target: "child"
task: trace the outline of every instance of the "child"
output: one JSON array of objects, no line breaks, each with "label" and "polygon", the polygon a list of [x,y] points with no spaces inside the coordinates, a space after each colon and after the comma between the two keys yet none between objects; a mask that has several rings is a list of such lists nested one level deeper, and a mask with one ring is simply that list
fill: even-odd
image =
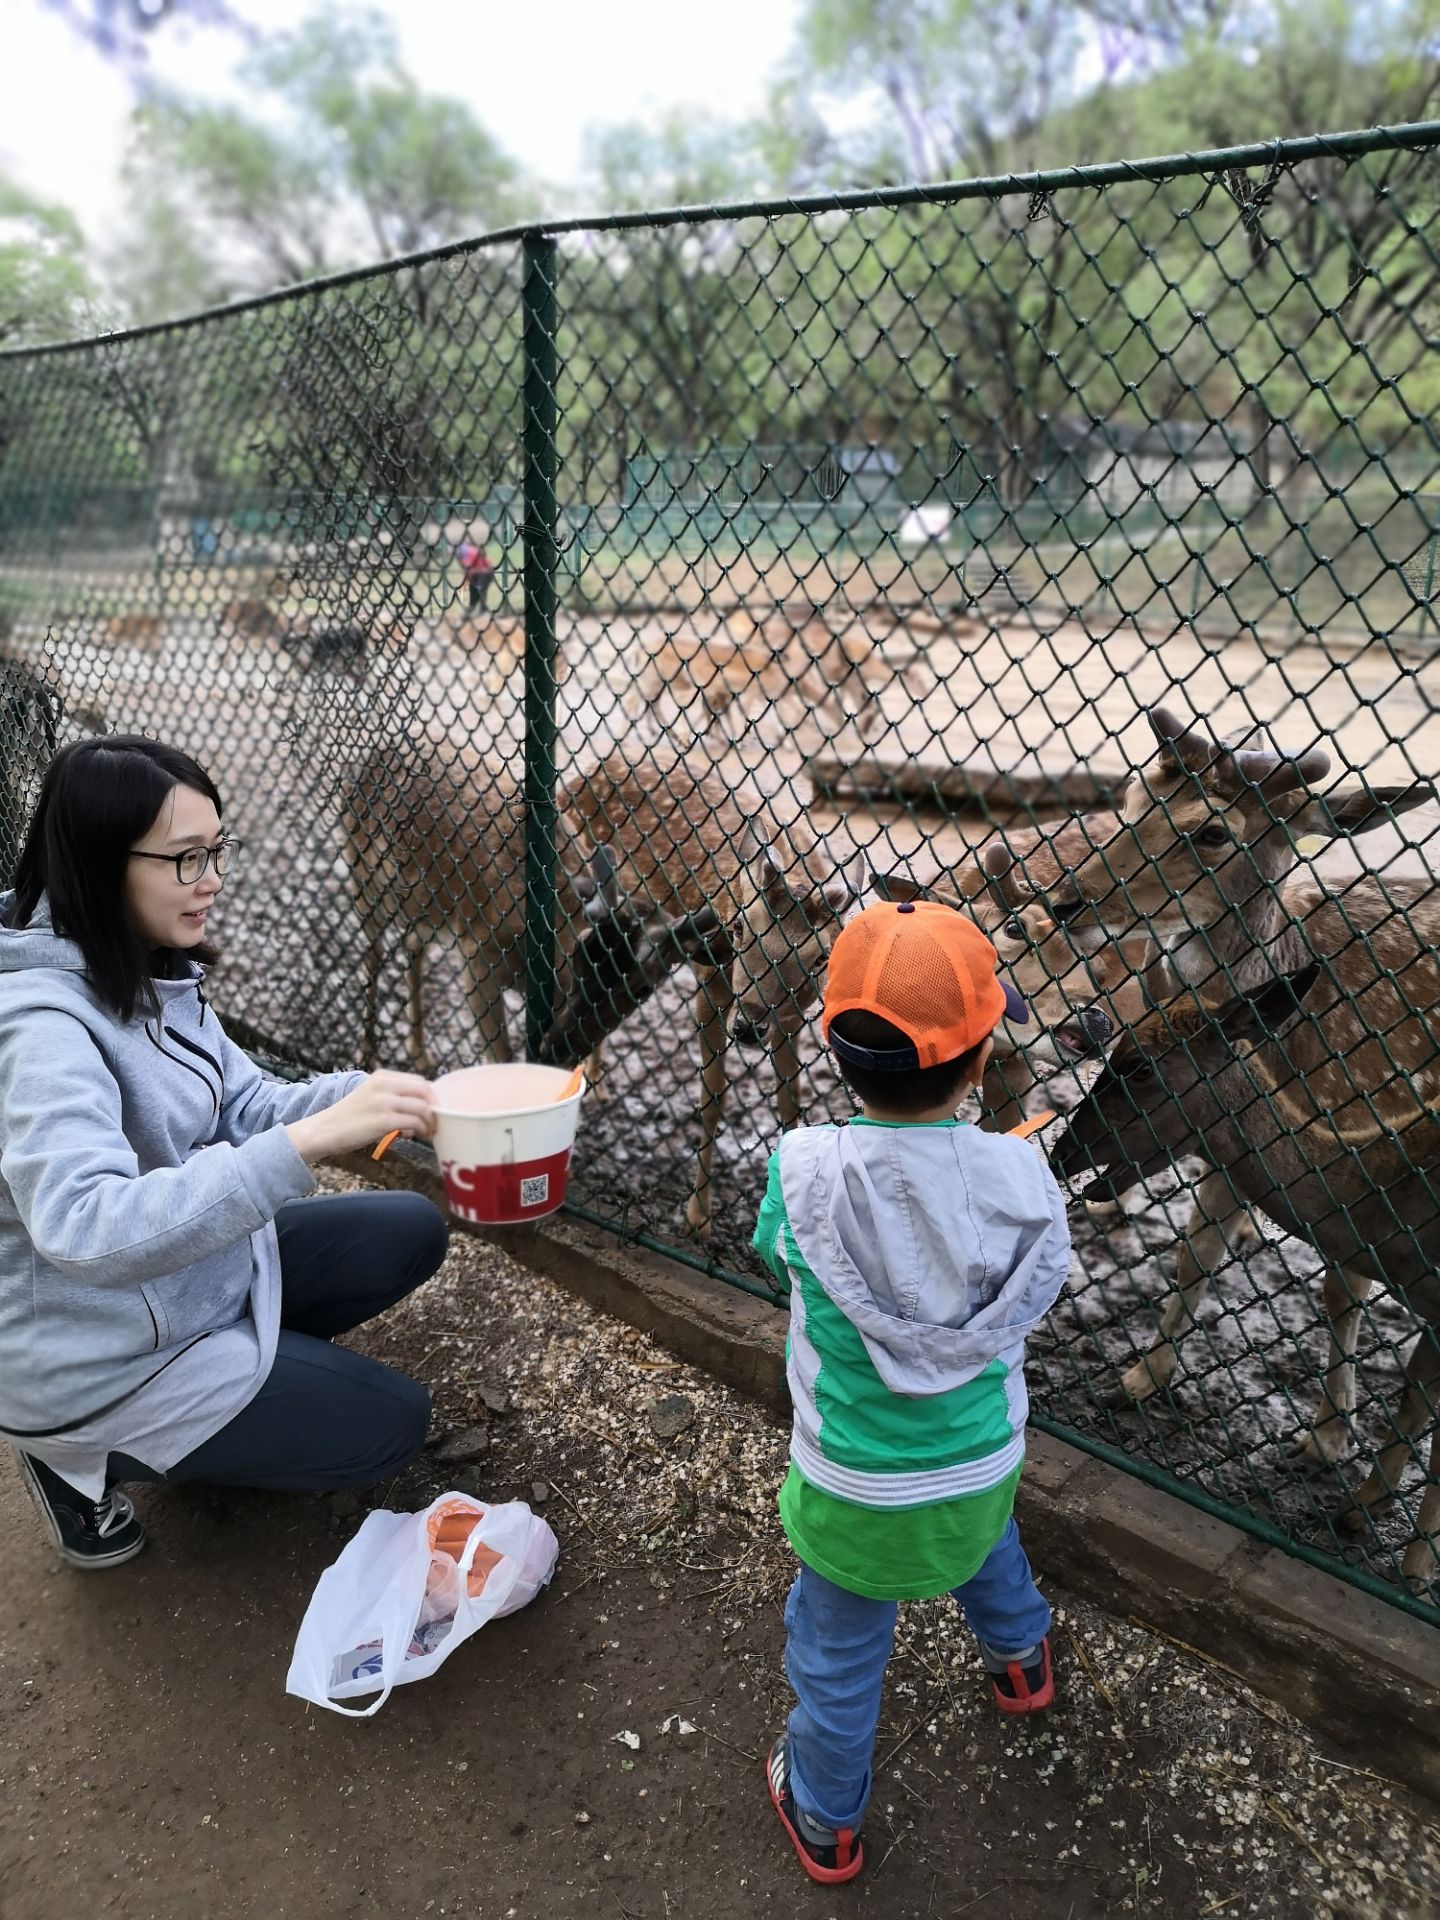
[{"label": "child", "polygon": [[753,1245],[791,1295],[787,1372],[794,1405],[790,1466],[779,1499],[783,1527],[802,1564],[786,1605],[786,1668],[798,1702],[766,1762],[770,1796],[809,1877],[823,1884],[850,1880],[863,1866],[861,1836],[882,1690],[899,1600],[953,1594],[976,1635],[1002,1713],[1033,1713],[1051,1704],[1050,1610],[1035,1586],[1011,1513],[1024,1452],[1023,1341],[1056,1299],[1068,1273],[1069,1239],[1062,1196],[1042,1160],[1022,1143],[968,1127],[954,1117],[960,1099],[980,1081],[999,1020],[1029,1018],[1015,990],[997,980],[995,949],[961,913],[934,903],[875,904],[843,927],[830,956],[822,1025],[842,1075],[863,1106],[857,1120],[790,1132],[772,1158]]},{"label": "child", "polygon": [[456,548],[456,554],[468,592],[468,604],[470,612],[483,611],[487,607],[494,574],[494,565],[488,555],[472,540],[467,538]]}]

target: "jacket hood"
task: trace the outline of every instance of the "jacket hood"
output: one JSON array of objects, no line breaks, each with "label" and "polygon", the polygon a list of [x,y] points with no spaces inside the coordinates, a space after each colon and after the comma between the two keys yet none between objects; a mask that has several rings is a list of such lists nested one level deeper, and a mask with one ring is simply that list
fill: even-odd
[{"label": "jacket hood", "polygon": [[899,1128],[855,1125],[809,1129],[786,1136],[781,1145],[781,1177],[787,1216],[800,1253],[828,1296],[860,1334],[876,1372],[891,1392],[928,1395],[965,1383],[998,1357],[1012,1356],[1052,1305],[1066,1279],[1069,1249],[1062,1200],[1042,1161],[1026,1146],[967,1126]]},{"label": "jacket hood", "polygon": [[[84,956],[77,942],[55,933],[48,896],[41,896],[28,926],[16,928],[7,924],[15,899],[13,888],[0,893],[0,976],[7,976],[6,1000],[14,1005],[17,985],[23,997],[25,982],[14,977],[32,973],[77,975],[75,983],[91,1001]],[[194,990],[205,976],[199,964],[185,959],[179,978],[154,978],[151,983],[162,1004]],[[52,999],[56,982],[37,977],[33,985],[42,996]]]},{"label": "jacket hood", "polygon": [[80,973],[85,971],[84,957],[77,943],[54,933],[48,897],[42,895],[28,926],[16,928],[8,925],[15,901],[14,889],[0,893],[0,973],[18,972],[29,968],[42,967]]}]

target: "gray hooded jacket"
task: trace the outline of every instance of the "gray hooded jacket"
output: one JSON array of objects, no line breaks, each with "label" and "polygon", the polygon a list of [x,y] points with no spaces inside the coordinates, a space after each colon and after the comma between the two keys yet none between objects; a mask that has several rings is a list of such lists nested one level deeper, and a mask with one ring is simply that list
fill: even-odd
[{"label": "gray hooded jacket", "polygon": [[99,1496],[108,1451],[125,1451],[164,1472],[232,1419],[260,1389],[273,1361],[279,1324],[280,1274],[274,1215],[285,1202],[312,1192],[315,1180],[283,1126],[334,1104],[365,1077],[339,1073],[296,1086],[269,1079],[229,1040],[203,996],[203,970],[191,963],[185,978],[154,982],[162,1013],[121,1022],[94,996],[78,946],[54,934],[45,900],[27,929],[4,926],[15,896],[0,894],[0,1433],[51,1463],[84,1493]]}]

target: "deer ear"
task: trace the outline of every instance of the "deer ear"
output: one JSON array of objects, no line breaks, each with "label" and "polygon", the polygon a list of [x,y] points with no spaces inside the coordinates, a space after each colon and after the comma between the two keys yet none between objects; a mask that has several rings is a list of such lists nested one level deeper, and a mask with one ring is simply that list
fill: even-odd
[{"label": "deer ear", "polygon": [[1332,837],[1358,834],[1379,826],[1400,814],[1435,801],[1440,794],[1434,783],[1422,781],[1403,786],[1372,788],[1361,785],[1338,789],[1323,796],[1309,796],[1285,814],[1292,836],[1311,834]]},{"label": "deer ear", "polygon": [[1002,839],[989,843],[982,856],[981,867],[985,882],[985,889],[1001,908],[1008,911],[1015,905],[1016,888],[1014,878],[1017,863],[1010,847]]},{"label": "deer ear", "polygon": [[870,870],[864,855],[857,852],[847,865],[840,866],[822,888],[822,896],[828,908],[837,916],[861,896]]},{"label": "deer ear", "polygon": [[1259,1041],[1277,1034],[1285,1024],[1303,1012],[1303,1003],[1322,973],[1318,961],[1293,974],[1277,980],[1254,996],[1236,1000],[1221,1014],[1221,1028],[1232,1041]]},{"label": "deer ear", "polygon": [[907,872],[900,869],[882,873],[872,867],[869,872],[869,889],[880,902],[902,902],[919,900],[928,897],[928,889]]},{"label": "deer ear", "polygon": [[760,862],[762,891],[768,903],[778,909],[783,908],[792,897],[785,873],[772,846],[767,844],[761,849]]},{"label": "deer ear", "polygon": [[598,924],[616,914],[620,905],[620,889],[618,879],[618,860],[610,845],[597,845],[591,852],[587,874],[577,880],[576,890],[585,903],[585,917],[591,924]]}]

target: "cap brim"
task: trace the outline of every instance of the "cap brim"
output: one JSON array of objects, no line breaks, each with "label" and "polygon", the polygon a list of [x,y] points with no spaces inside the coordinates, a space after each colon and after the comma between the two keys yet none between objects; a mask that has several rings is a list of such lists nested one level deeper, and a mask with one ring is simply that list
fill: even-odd
[{"label": "cap brim", "polygon": [[1005,1000],[1005,1017],[1014,1023],[1025,1024],[1029,1022],[1030,1015],[1027,1004],[1014,987],[1002,979],[996,979]]}]

